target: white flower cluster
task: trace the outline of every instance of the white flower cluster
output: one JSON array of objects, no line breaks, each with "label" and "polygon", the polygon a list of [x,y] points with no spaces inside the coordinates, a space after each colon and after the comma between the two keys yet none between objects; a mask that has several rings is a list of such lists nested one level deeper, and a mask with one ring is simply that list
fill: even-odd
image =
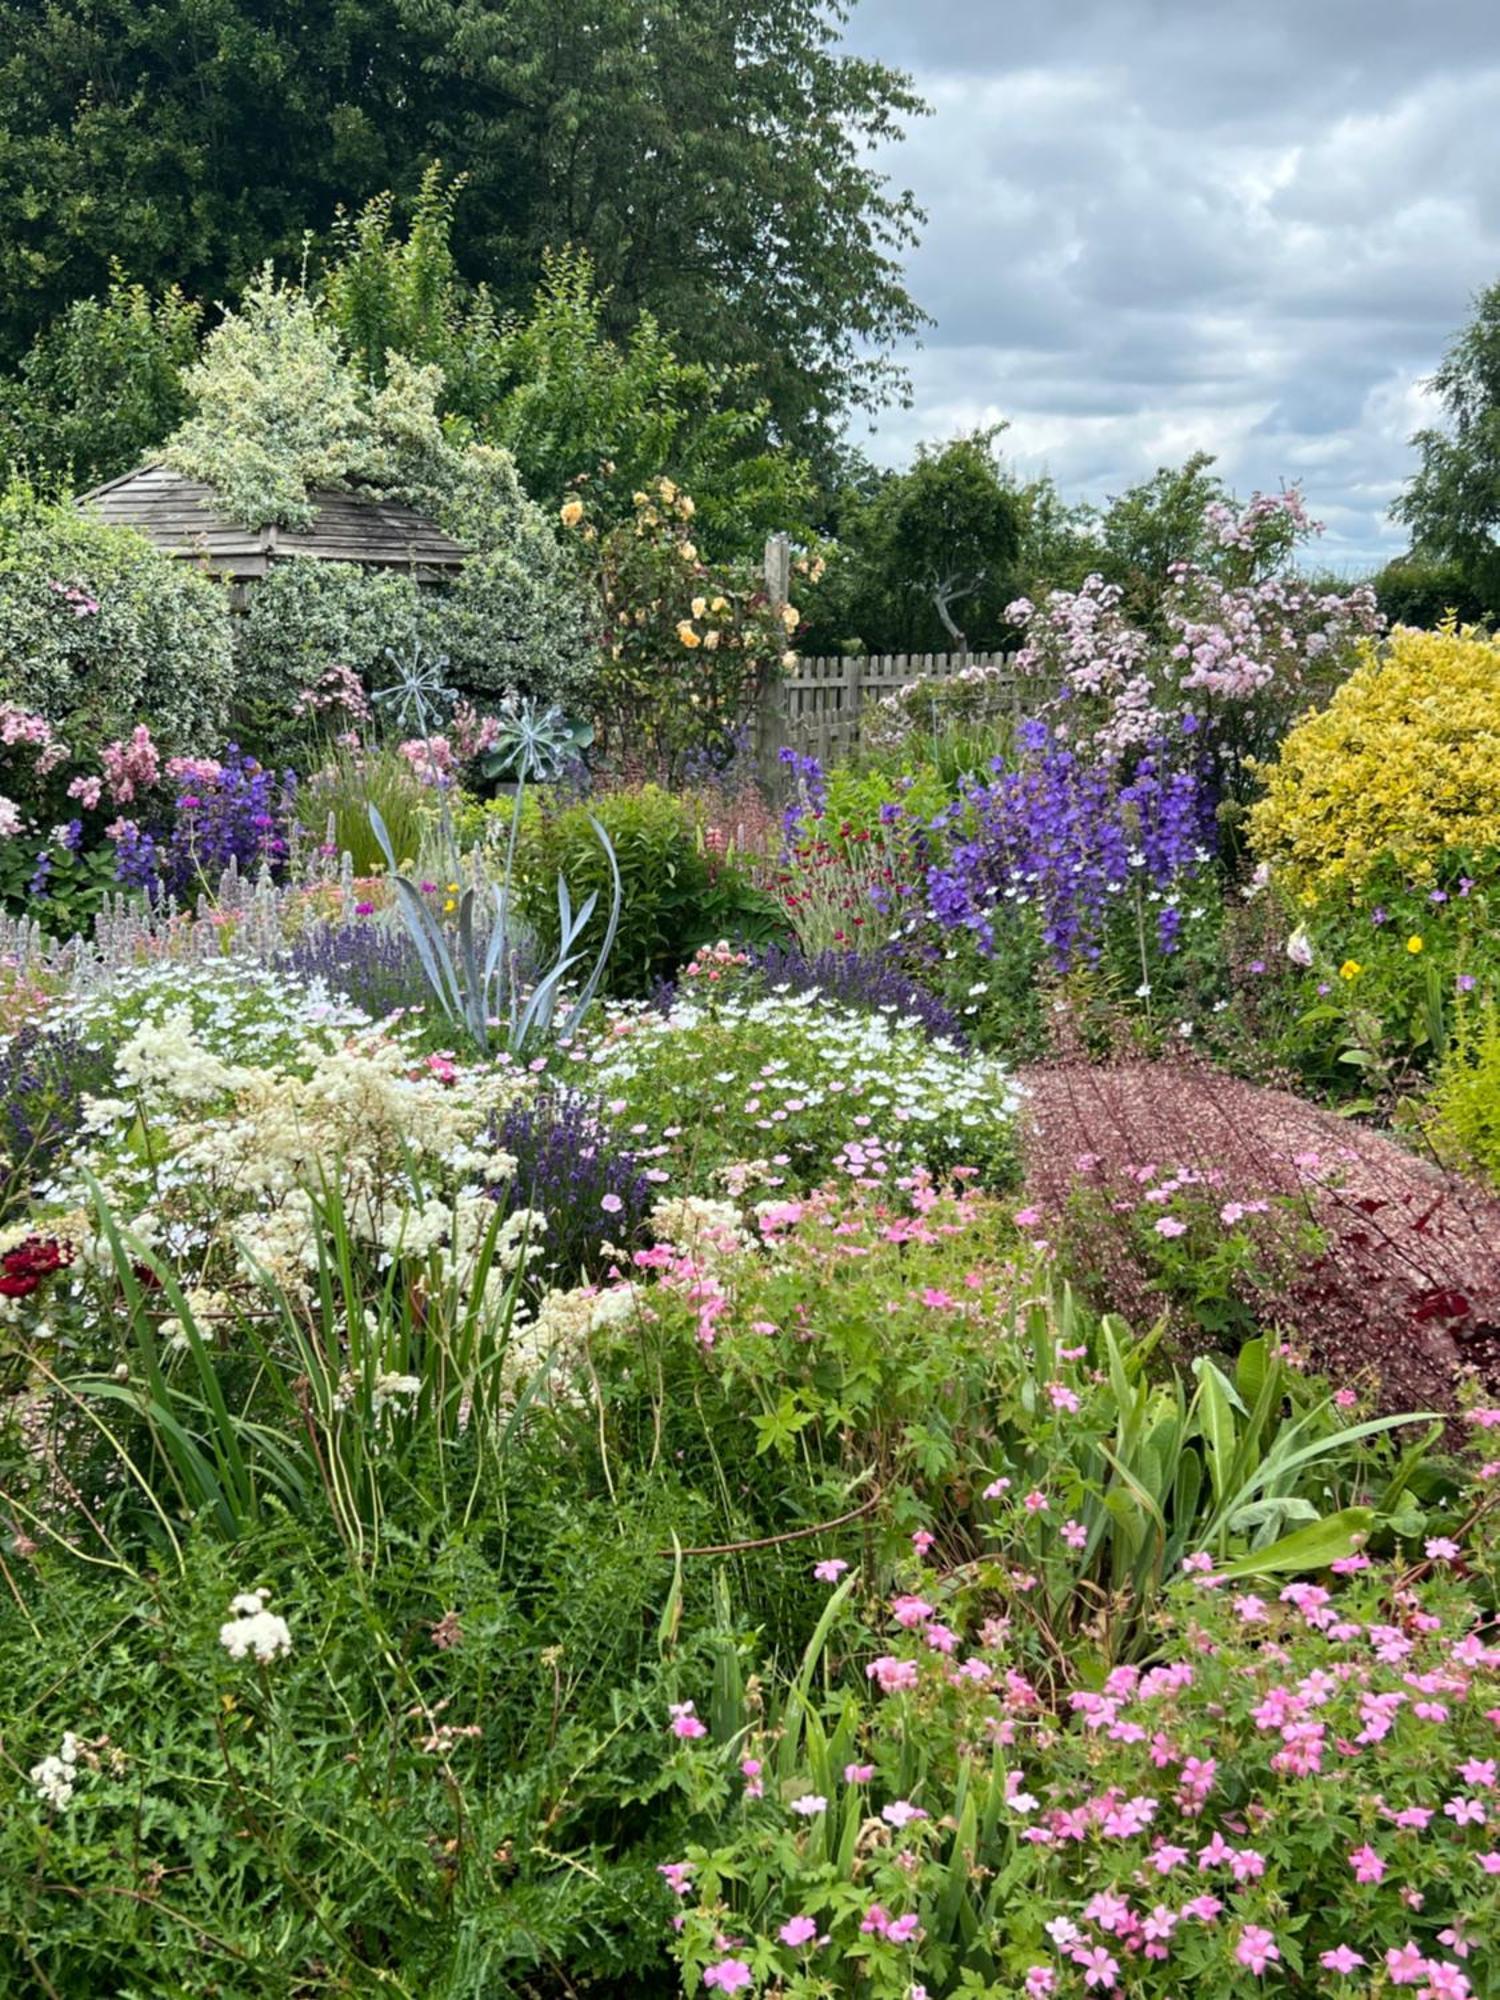
[{"label": "white flower cluster", "polygon": [[64,1732],[58,1752],[43,1759],[30,1769],[28,1778],[38,1799],[53,1809],[61,1812],[68,1806],[74,1794],[78,1775],[79,1738],[72,1732]]},{"label": "white flower cluster", "polygon": [[[917,1024],[886,1013],[848,1010],[815,991],[794,994],[783,989],[756,998],[733,994],[705,1004],[683,999],[669,1012],[612,1008],[583,1053],[591,1084],[633,1132],[655,1125],[663,1144],[634,1146],[640,1159],[666,1158],[732,1132],[743,1155],[765,1152],[778,1170],[819,1153],[830,1155],[842,1145],[872,1155],[942,1166],[989,1152],[1013,1128],[1021,1090],[1000,1062],[928,1037]],[[694,1102],[694,1129],[656,1122],[651,1113],[677,1115],[688,1100]],[[756,1176],[774,1188],[775,1174]]]},{"label": "white flower cluster", "polygon": [[[235,1063],[218,1053],[186,1004],[143,1019],[119,1052],[116,1071],[125,1096],[92,1104],[89,1121],[96,1142],[80,1161],[101,1184],[117,1217],[142,1243],[182,1263],[191,1262],[200,1284],[211,1290],[262,1277],[293,1292],[306,1290],[330,1208],[380,1263],[437,1256],[445,1277],[462,1281],[477,1263],[497,1216],[489,1190],[510,1180],[515,1161],[486,1140],[492,1117],[528,1085],[512,1072],[478,1066],[436,1074],[404,1043],[368,1026],[338,1037],[306,1033],[285,1056]],[[487,1284],[502,1291],[527,1242],[541,1242],[546,1218],[524,1212],[507,1218],[497,1237]],[[70,1165],[40,1192],[54,1209],[87,1209],[83,1180]],[[79,1265],[107,1261],[110,1248],[86,1231]]]},{"label": "white flower cluster", "polygon": [[289,1627],[284,1619],[265,1610],[265,1601],[269,1593],[262,1587],[252,1592],[236,1595],[229,1605],[230,1617],[220,1628],[219,1641],[233,1660],[242,1660],[253,1655],[258,1662],[265,1664],[290,1651],[292,1642]]},{"label": "white flower cluster", "polygon": [[548,1291],[531,1321],[513,1325],[505,1356],[502,1381],[505,1395],[512,1399],[529,1385],[552,1400],[573,1400],[576,1395],[576,1384],[592,1334],[623,1326],[644,1309],[642,1295],[634,1284],[626,1282],[601,1290],[591,1287]]}]

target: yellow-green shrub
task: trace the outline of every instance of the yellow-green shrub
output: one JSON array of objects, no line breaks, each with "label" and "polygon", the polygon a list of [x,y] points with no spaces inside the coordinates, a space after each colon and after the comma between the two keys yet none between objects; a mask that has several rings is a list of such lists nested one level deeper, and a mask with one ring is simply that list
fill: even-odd
[{"label": "yellow-green shrub", "polygon": [[1477,1013],[1461,1017],[1434,1084],[1432,1099],[1439,1142],[1453,1144],[1493,1182],[1500,1183],[1500,1017],[1493,1002],[1486,1002]]},{"label": "yellow-green shrub", "polygon": [[1383,644],[1365,643],[1360,664],[1326,707],[1288,732],[1277,763],[1267,768],[1267,792],[1252,810],[1252,837],[1258,853],[1275,867],[1292,888],[1320,893],[1359,886],[1387,856],[1416,878],[1426,880],[1442,850],[1500,847],[1500,644],[1480,631],[1449,625],[1431,633],[1398,626]]}]

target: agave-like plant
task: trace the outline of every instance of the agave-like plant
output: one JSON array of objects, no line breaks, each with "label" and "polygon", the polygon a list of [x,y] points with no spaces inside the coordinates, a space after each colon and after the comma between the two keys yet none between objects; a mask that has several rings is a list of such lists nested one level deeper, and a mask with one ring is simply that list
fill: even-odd
[{"label": "agave-like plant", "polygon": [[[512,899],[512,882],[527,779],[549,775],[558,733],[553,712],[513,698],[507,704],[508,739],[516,784],[503,879],[487,885],[488,898],[471,882],[461,893],[452,934],[440,926],[415,882],[401,869],[383,817],[372,801],[368,808],[371,827],[385,859],[401,916],[434,994],[446,1017],[466,1033],[481,1052],[488,1051],[497,1028],[514,1053],[541,1039],[570,1040],[595,996],[617,934],[623,886],[613,848],[604,827],[590,815],[590,823],[606,854],[612,880],[611,908],[601,947],[581,987],[558,1019],[566,981],[586,956],[579,947],[598,906],[598,892],[591,893],[575,913],[566,879],[558,878],[559,948],[552,966],[524,994],[516,976],[519,948]],[[424,736],[432,730],[432,702],[451,693],[441,684],[446,659],[426,663],[416,648],[409,663],[388,652],[399,678],[377,697],[416,721]],[[445,798],[442,817],[444,839],[456,859],[456,844]]]}]

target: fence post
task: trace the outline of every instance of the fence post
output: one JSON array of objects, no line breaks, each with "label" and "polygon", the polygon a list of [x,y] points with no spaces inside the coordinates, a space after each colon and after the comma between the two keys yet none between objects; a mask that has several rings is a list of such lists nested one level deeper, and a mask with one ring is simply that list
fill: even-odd
[{"label": "fence post", "polygon": [[[780,755],[788,739],[786,679],[780,653],[763,663],[757,690],[756,763],[760,785],[767,794],[775,798],[784,783]],[[773,609],[779,613],[789,601],[791,555],[789,538],[784,532],[768,536],[765,546],[764,576],[767,596]]]}]

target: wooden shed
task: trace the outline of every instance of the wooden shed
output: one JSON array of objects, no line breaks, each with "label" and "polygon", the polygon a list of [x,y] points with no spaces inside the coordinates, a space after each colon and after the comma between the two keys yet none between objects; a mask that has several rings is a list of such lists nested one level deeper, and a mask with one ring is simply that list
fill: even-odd
[{"label": "wooden shed", "polygon": [[200,562],[208,570],[241,586],[265,575],[275,561],[295,557],[409,571],[421,581],[443,581],[456,573],[469,551],[411,508],[392,499],[356,491],[315,492],[309,496],[317,511],[309,529],[247,528],[228,515],[213,489],[157,462],[107,482],[80,497],[78,505],[111,524],[134,529],[167,553]]}]

